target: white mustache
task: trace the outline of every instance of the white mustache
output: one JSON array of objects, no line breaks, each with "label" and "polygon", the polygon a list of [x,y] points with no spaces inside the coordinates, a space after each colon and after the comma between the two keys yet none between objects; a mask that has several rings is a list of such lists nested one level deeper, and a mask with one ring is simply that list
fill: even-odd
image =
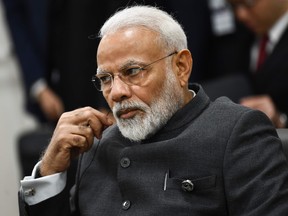
[{"label": "white mustache", "polygon": [[146,108],[149,108],[145,103],[137,101],[123,101],[125,102],[117,103],[116,103],[112,109],[113,115],[117,117],[121,113],[125,111],[126,110],[140,110],[144,111],[148,109]]}]

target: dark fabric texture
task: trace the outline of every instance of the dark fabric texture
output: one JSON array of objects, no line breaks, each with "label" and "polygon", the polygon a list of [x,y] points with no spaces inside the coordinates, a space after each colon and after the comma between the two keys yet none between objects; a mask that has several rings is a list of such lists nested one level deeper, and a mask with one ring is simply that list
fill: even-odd
[{"label": "dark fabric texture", "polygon": [[253,87],[256,94],[269,94],[272,98],[280,112],[288,113],[288,100],[285,99],[288,97],[288,86],[286,82],[288,79],[288,61],[286,60],[288,55],[288,49],[285,47],[288,47],[288,25],[285,31],[279,42],[278,42],[273,51],[270,55],[269,54],[263,64],[255,74],[254,72],[253,83]]},{"label": "dark fabric texture", "polygon": [[[271,123],[263,113],[240,106],[223,97],[211,102],[201,87],[193,85],[193,90],[197,92],[197,96],[193,100],[174,115],[165,127],[148,139],[140,143],[131,142],[123,137],[116,126],[108,128],[100,141],[96,142],[93,148],[84,155],[80,163],[75,199],[81,216],[110,215],[172,215],[186,215],[201,216],[205,215],[256,216],[263,215],[268,216],[286,216],[288,212],[287,200],[288,194],[288,171],[286,159],[283,153],[281,143]],[[63,207],[59,203],[49,207],[50,202],[57,199],[61,194],[56,197],[37,205],[28,207],[31,216],[47,211],[52,215],[57,215],[58,207]],[[194,185],[194,191],[183,191],[183,180],[190,180]]]}]

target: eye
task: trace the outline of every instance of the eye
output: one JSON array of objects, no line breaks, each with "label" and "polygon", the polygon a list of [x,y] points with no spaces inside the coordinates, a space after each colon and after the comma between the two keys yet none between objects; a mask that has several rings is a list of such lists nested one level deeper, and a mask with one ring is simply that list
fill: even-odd
[{"label": "eye", "polygon": [[101,74],[103,75],[99,75],[97,76],[99,80],[100,80],[102,84],[107,84],[111,82],[112,76],[107,74]]},{"label": "eye", "polygon": [[124,71],[123,75],[126,76],[131,76],[129,77],[133,76],[136,76],[144,69],[140,67],[135,67],[133,68],[129,68]]}]

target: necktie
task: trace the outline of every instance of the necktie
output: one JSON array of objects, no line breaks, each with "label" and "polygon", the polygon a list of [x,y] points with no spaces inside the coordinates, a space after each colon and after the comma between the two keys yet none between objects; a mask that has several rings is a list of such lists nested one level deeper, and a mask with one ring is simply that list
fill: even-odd
[{"label": "necktie", "polygon": [[269,40],[267,35],[265,35],[261,38],[259,46],[258,58],[257,61],[256,70],[258,70],[264,62],[266,58],[267,54],[266,50],[266,46],[268,41]]}]

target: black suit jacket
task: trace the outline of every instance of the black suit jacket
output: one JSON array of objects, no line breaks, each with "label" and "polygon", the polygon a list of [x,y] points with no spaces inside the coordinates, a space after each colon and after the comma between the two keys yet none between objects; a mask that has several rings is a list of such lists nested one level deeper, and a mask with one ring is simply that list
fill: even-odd
[{"label": "black suit jacket", "polygon": [[268,56],[266,60],[262,66],[252,77],[254,90],[256,94],[268,94],[271,96],[277,107],[281,112],[288,114],[288,87],[287,83],[288,79],[288,63],[287,59],[288,55],[288,25],[285,31],[280,40],[275,47],[272,53]]},{"label": "black suit jacket", "polygon": [[[201,216],[205,215],[256,216],[262,215],[269,216],[286,216],[288,212],[288,207],[286,203],[288,198],[288,171],[287,162],[282,150],[280,141],[274,128],[264,114],[235,104],[226,98],[219,98],[216,102],[211,102],[203,90],[196,86],[192,86],[198,95],[188,104],[176,113],[165,126],[152,137],[140,143],[133,143],[123,137],[115,125],[105,131],[101,140],[95,143],[93,147],[80,161],[76,193],[76,208],[81,216],[129,215],[133,216],[156,215],[175,216],[186,215]],[[59,203],[62,193],[54,197],[35,205],[27,207],[31,215],[66,215],[63,201]],[[185,188],[185,182],[191,185],[190,189]]]}]

